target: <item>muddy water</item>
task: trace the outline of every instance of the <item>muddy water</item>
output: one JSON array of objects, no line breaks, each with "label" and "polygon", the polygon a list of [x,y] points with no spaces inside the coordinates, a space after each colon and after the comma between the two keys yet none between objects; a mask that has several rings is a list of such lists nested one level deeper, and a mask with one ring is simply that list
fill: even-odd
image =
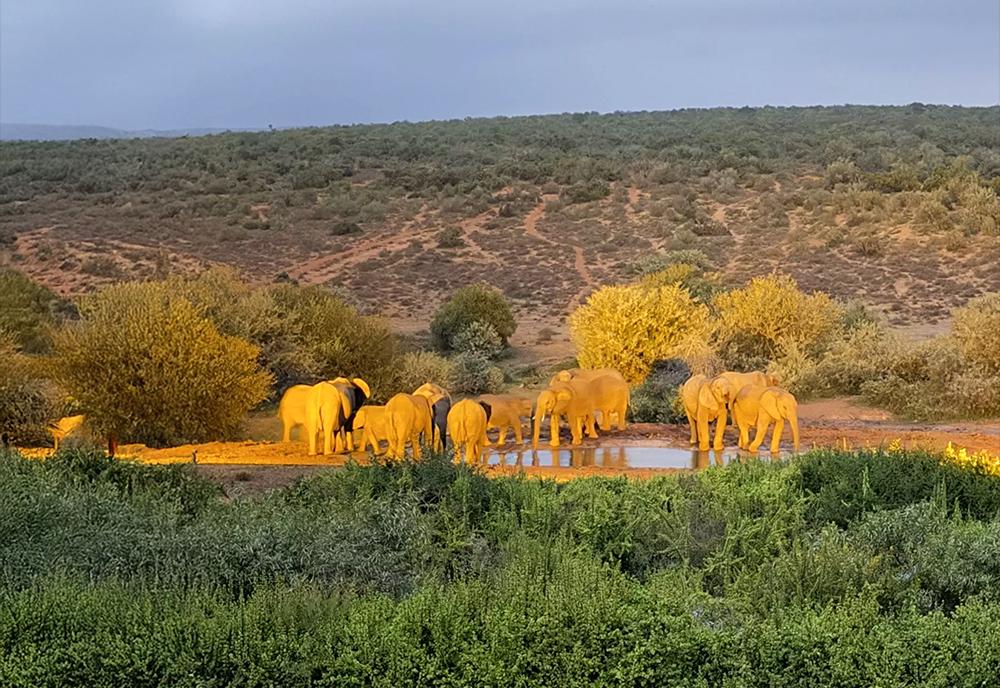
[{"label": "muddy water", "polygon": [[[499,449],[491,448],[485,462],[491,465],[505,465],[547,467],[596,467],[622,469],[663,469],[686,470],[707,468],[711,465],[720,466],[749,455],[736,449],[727,449],[720,451],[701,451],[675,447],[623,447],[607,447],[541,448],[534,450],[527,448]],[[760,455],[766,457],[766,451]]]}]

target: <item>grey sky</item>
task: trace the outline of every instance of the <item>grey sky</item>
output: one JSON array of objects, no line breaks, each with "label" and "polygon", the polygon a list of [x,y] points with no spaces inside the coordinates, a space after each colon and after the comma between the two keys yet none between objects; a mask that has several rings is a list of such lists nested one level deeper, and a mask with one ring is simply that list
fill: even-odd
[{"label": "grey sky", "polygon": [[248,127],[429,119],[501,114],[656,109],[726,105],[936,102],[973,105],[1000,103],[1000,2],[996,0],[663,0],[492,0],[327,0],[0,0],[0,121],[55,124],[95,124],[133,129],[211,126]]}]

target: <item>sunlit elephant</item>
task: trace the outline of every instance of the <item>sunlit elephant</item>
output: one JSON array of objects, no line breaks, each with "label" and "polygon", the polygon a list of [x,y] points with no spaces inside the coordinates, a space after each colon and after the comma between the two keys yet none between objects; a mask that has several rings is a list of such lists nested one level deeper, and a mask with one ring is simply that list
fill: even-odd
[{"label": "sunlit elephant", "polygon": [[[590,381],[607,377],[617,381],[628,390],[628,385],[621,373],[614,368],[598,368],[594,369],[580,368],[572,368],[559,371],[549,381],[550,385],[556,382],[568,382],[572,380]],[[603,430],[609,430],[614,420],[620,429],[624,429],[626,420],[625,414],[618,415],[617,408],[609,414],[601,413],[600,425]],[[627,409],[628,402],[626,401],[625,405]]]},{"label": "sunlit elephant", "polygon": [[630,399],[630,387],[619,374],[598,376],[588,382],[595,406],[595,411],[599,412],[601,430],[606,432],[611,430],[612,418],[615,418],[618,430],[624,430],[627,423],[627,410]]},{"label": "sunlit elephant", "polygon": [[317,454],[317,436],[321,434],[323,441],[323,454],[328,455],[334,452],[334,437],[339,430],[343,416],[343,405],[341,392],[330,382],[324,381],[313,385],[310,389],[306,404],[306,414],[305,429],[307,438],[308,452],[310,456]]},{"label": "sunlit elephant", "polygon": [[724,447],[724,433],[727,420],[726,404],[712,393],[711,382],[705,375],[698,374],[691,377],[682,385],[680,393],[691,432],[690,440],[691,444],[698,444],[700,451],[709,450],[709,424],[716,421],[716,430],[712,448],[718,451]]},{"label": "sunlit elephant", "polygon": [[53,437],[54,451],[58,451],[61,442],[69,437],[76,436],[82,434],[84,424],[86,420],[86,416],[81,414],[62,418],[50,424],[48,428],[49,432]]},{"label": "sunlit elephant", "polygon": [[433,440],[429,442],[435,450],[442,451],[447,448],[447,417],[452,405],[451,398],[448,392],[437,384],[428,382],[423,384],[414,391],[414,395],[426,397],[431,406]]},{"label": "sunlit elephant", "polygon": [[[499,429],[497,445],[504,445],[508,429],[512,429],[517,445],[523,444],[522,423],[522,417],[531,418],[532,404],[531,399],[508,394],[485,394],[478,397],[479,401],[488,404],[492,410],[487,423],[487,429]],[[491,444],[487,435],[484,442],[487,446]]]},{"label": "sunlit elephant", "polygon": [[289,442],[291,438],[291,432],[296,426],[305,426],[307,415],[307,405],[312,389],[312,385],[294,385],[285,391],[279,404],[277,415],[282,424],[283,430],[282,441]]},{"label": "sunlit elephant", "polygon": [[738,393],[746,386],[751,385],[763,387],[776,386],[780,383],[776,376],[759,371],[752,371],[748,373],[742,373],[731,371],[724,371],[711,380],[713,394],[726,405],[728,409],[732,411],[732,404]]},{"label": "sunlit elephant", "polygon": [[380,441],[388,440],[386,421],[386,407],[378,405],[366,405],[357,410],[353,424],[353,432],[357,436],[360,432],[361,436],[360,445],[360,450],[364,451],[370,445],[375,454],[381,453]]},{"label": "sunlit elephant", "polygon": [[370,396],[370,387],[363,379],[359,378],[348,379],[343,377],[338,377],[330,382],[341,392],[343,417],[340,422],[336,437],[336,452],[354,451],[353,432],[353,425],[356,414]]},{"label": "sunlit elephant", "polygon": [[392,397],[386,405],[386,433],[389,445],[388,454],[391,458],[404,459],[406,443],[410,442],[413,458],[421,458],[421,435],[426,443],[432,442],[432,410],[427,398],[423,396],[400,393]]},{"label": "sunlit elephant", "polygon": [[[762,443],[769,425],[774,424],[770,448],[772,456],[777,456],[780,450],[780,441],[786,419],[791,427],[794,451],[799,450],[799,431],[797,413],[797,402],[794,396],[785,390],[775,386],[767,387],[748,385],[741,390],[734,401],[733,415],[740,432],[739,446],[752,452],[756,452]],[[756,429],[753,441],[749,441],[749,428],[755,424]]]},{"label": "sunlit elephant", "polygon": [[547,414],[551,414],[549,446],[556,447],[560,446],[559,429],[559,418],[564,415],[570,429],[573,445],[579,445],[582,441],[582,434],[585,429],[589,437],[596,438],[597,434],[594,425],[594,411],[596,406],[591,390],[590,383],[583,380],[574,379],[567,382],[557,382],[539,393],[535,405],[532,447],[537,448],[540,436],[541,425]]},{"label": "sunlit elephant", "polygon": [[455,404],[449,411],[447,421],[448,429],[454,443],[457,457],[469,463],[478,463],[482,457],[487,424],[492,412],[490,403],[468,399],[463,399]]}]

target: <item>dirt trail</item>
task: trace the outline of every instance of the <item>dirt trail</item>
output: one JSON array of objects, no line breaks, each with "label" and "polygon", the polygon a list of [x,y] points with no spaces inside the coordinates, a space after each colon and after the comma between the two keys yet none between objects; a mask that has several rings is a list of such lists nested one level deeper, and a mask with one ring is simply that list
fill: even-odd
[{"label": "dirt trail", "polygon": [[584,285],[569,301],[566,310],[571,311],[582,302],[586,294],[599,286],[590,271],[582,247],[572,244],[557,242],[541,234],[538,230],[538,223],[545,214],[545,205],[548,201],[559,199],[557,194],[543,194],[539,203],[525,216],[524,223],[525,233],[550,245],[564,249],[568,246],[574,251],[574,267]]},{"label": "dirt trail", "polygon": [[324,283],[365,261],[376,257],[384,251],[393,251],[404,248],[415,238],[411,231],[425,222],[427,215],[427,207],[425,203],[414,217],[407,221],[401,229],[389,227],[373,235],[363,236],[356,242],[349,242],[342,250],[332,253],[325,253],[308,260],[288,270],[289,275],[300,282],[318,284]]}]

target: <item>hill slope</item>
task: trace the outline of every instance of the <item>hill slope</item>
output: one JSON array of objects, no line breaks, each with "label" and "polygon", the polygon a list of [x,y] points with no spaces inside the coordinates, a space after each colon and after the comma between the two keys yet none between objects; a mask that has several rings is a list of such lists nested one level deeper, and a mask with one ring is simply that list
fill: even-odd
[{"label": "hill slope", "polygon": [[928,326],[972,296],[1000,289],[1000,143],[995,131],[1000,109],[913,105],[905,107],[751,108],[598,115],[587,114],[320,128],[180,139],[0,143],[0,256],[61,293],[73,294],[113,279],[141,277],[217,263],[232,264],[261,281],[288,278],[342,288],[367,309],[391,316],[405,329],[425,324],[430,311],[452,288],[478,280],[495,284],[516,300],[523,318],[554,326],[597,285],[632,278],[674,250],[699,248],[729,283],[777,269],[790,273],[804,286],[863,301],[884,311],[896,325]]}]

